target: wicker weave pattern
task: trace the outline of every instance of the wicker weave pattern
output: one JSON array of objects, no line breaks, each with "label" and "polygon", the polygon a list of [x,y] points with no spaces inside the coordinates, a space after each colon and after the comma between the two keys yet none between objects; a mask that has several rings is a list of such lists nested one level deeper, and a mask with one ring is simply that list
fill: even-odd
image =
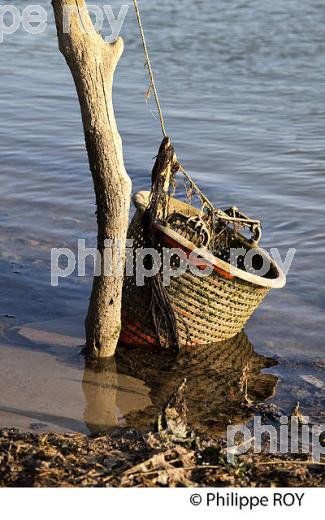
[{"label": "wicker weave pattern", "polygon": [[[210,276],[198,277],[188,271],[178,277],[172,278],[170,285],[167,289],[176,315],[179,336],[181,345],[203,345],[232,338],[243,329],[244,325],[270,289],[247,282],[236,277],[230,280],[225,278],[214,271]],[[145,287],[136,287],[135,277],[127,277],[124,284],[123,299],[122,333],[121,340],[127,344],[144,345],[148,344],[159,345],[158,340],[154,331],[150,310],[150,295]],[[134,249],[143,246],[143,233],[141,223],[141,213],[137,211],[130,225],[128,238],[134,238]]]}]

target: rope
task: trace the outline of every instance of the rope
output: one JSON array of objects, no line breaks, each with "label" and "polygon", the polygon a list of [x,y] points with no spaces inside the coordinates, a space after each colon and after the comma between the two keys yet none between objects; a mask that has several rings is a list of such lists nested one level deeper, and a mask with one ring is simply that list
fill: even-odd
[{"label": "rope", "polygon": [[[206,196],[202,192],[199,188],[191,178],[182,165],[180,163],[180,170],[183,174],[186,179],[190,182],[192,187],[198,194],[200,198],[204,205],[209,207],[215,215],[216,217],[229,222],[234,222],[239,224],[260,225],[260,220],[255,220],[248,217],[238,217],[229,215],[219,208],[215,208]],[[238,208],[232,208],[235,210]]]},{"label": "rope", "polygon": [[191,183],[191,187],[196,191],[201,199],[201,201],[213,211],[215,211],[214,207],[207,197],[206,197],[200,189],[196,184],[191,178],[190,176],[184,168],[182,164],[180,164],[180,170],[183,174],[186,179]]},{"label": "rope", "polygon": [[[137,0],[133,0],[135,10],[138,24],[142,41],[146,62],[147,67],[152,90],[154,94],[155,100],[157,107],[161,126],[164,137],[168,136],[167,135],[164,120],[163,112],[162,111],[156,86],[148,49],[145,36],[140,12]],[[213,211],[214,209],[213,205],[201,191],[191,178],[184,168],[180,162],[180,169],[184,175],[191,184],[195,190],[199,195],[202,201]]]},{"label": "rope", "polygon": [[[245,215],[239,216],[235,216],[235,211],[232,217],[220,209],[216,209],[213,205],[196,184],[184,168],[182,164],[178,161],[180,170],[191,185],[192,189],[194,189],[201,200],[203,205],[202,210],[207,207],[211,210],[212,214],[216,217],[234,224],[236,223],[240,225],[260,226],[260,221],[251,219]],[[138,4],[138,0],[133,0],[135,10],[143,46],[150,83],[150,87],[153,91],[162,131],[164,137],[167,137],[163,113],[161,107],[155,81],[144,31],[140,12]]]},{"label": "rope", "polygon": [[142,23],[141,16],[137,0],[133,0],[133,2],[139,27],[144,51],[146,60],[146,64],[148,71],[149,76],[151,85],[154,95],[159,115],[160,122],[163,135],[166,137],[167,135],[162,111],[156,86],[153,72],[150,59],[148,50],[146,40]]}]

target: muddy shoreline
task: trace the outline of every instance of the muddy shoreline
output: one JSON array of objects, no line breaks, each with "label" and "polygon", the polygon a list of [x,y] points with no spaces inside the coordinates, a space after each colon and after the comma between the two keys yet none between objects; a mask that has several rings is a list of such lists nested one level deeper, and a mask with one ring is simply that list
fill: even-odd
[{"label": "muddy shoreline", "polygon": [[259,454],[250,453],[238,456],[234,465],[227,463],[224,450],[225,446],[224,441],[207,436],[193,439],[187,442],[181,442],[157,433],[142,433],[133,429],[128,428],[114,430],[108,434],[89,436],[82,434],[44,434],[22,433],[13,429],[0,429],[0,487],[185,487],[209,486],[216,487],[321,487],[325,486],[325,463],[312,463],[303,455],[290,456]]}]

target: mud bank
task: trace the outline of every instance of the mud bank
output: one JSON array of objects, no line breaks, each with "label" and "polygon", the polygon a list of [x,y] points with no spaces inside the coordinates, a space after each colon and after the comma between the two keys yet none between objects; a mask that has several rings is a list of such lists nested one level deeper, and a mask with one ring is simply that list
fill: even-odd
[{"label": "mud bank", "polygon": [[205,486],[220,487],[231,486],[266,487],[273,486],[312,487],[325,485],[325,463],[313,464],[302,456],[271,456],[263,454],[256,455],[249,453],[238,457],[234,465],[228,464],[224,452],[224,441],[209,437],[199,438],[195,437],[185,442],[180,442],[156,433],[141,433],[132,429],[119,429],[103,435],[89,436],[82,434],[60,434],[56,433],[44,434],[21,433],[13,429],[1,429],[0,434],[0,486],[5,487],[171,487],[184,486],[188,487]]}]

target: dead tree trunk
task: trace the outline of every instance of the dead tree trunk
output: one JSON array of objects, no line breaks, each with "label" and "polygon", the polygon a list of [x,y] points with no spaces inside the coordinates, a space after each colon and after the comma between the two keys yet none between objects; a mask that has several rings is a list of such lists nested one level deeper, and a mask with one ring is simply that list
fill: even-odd
[{"label": "dead tree trunk", "polygon": [[[97,358],[108,357],[114,354],[119,336],[121,323],[121,296],[123,280],[123,268],[131,191],[131,182],[125,170],[123,159],[122,144],[116,124],[112,101],[112,87],[115,68],[123,51],[123,41],[120,37],[112,44],[104,41],[100,34],[95,31],[84,0],[52,0],[58,34],[59,48],[65,58],[73,77],[78,95],[80,104],[86,144],[96,197],[98,232],[97,242],[101,260],[101,274],[94,277],[89,307],[85,323],[86,329],[86,349],[88,357]],[[105,277],[104,258],[111,255],[104,255],[105,247],[109,247],[112,242],[113,262],[120,262],[119,271]],[[115,246],[119,242],[123,257],[119,259]]]}]

